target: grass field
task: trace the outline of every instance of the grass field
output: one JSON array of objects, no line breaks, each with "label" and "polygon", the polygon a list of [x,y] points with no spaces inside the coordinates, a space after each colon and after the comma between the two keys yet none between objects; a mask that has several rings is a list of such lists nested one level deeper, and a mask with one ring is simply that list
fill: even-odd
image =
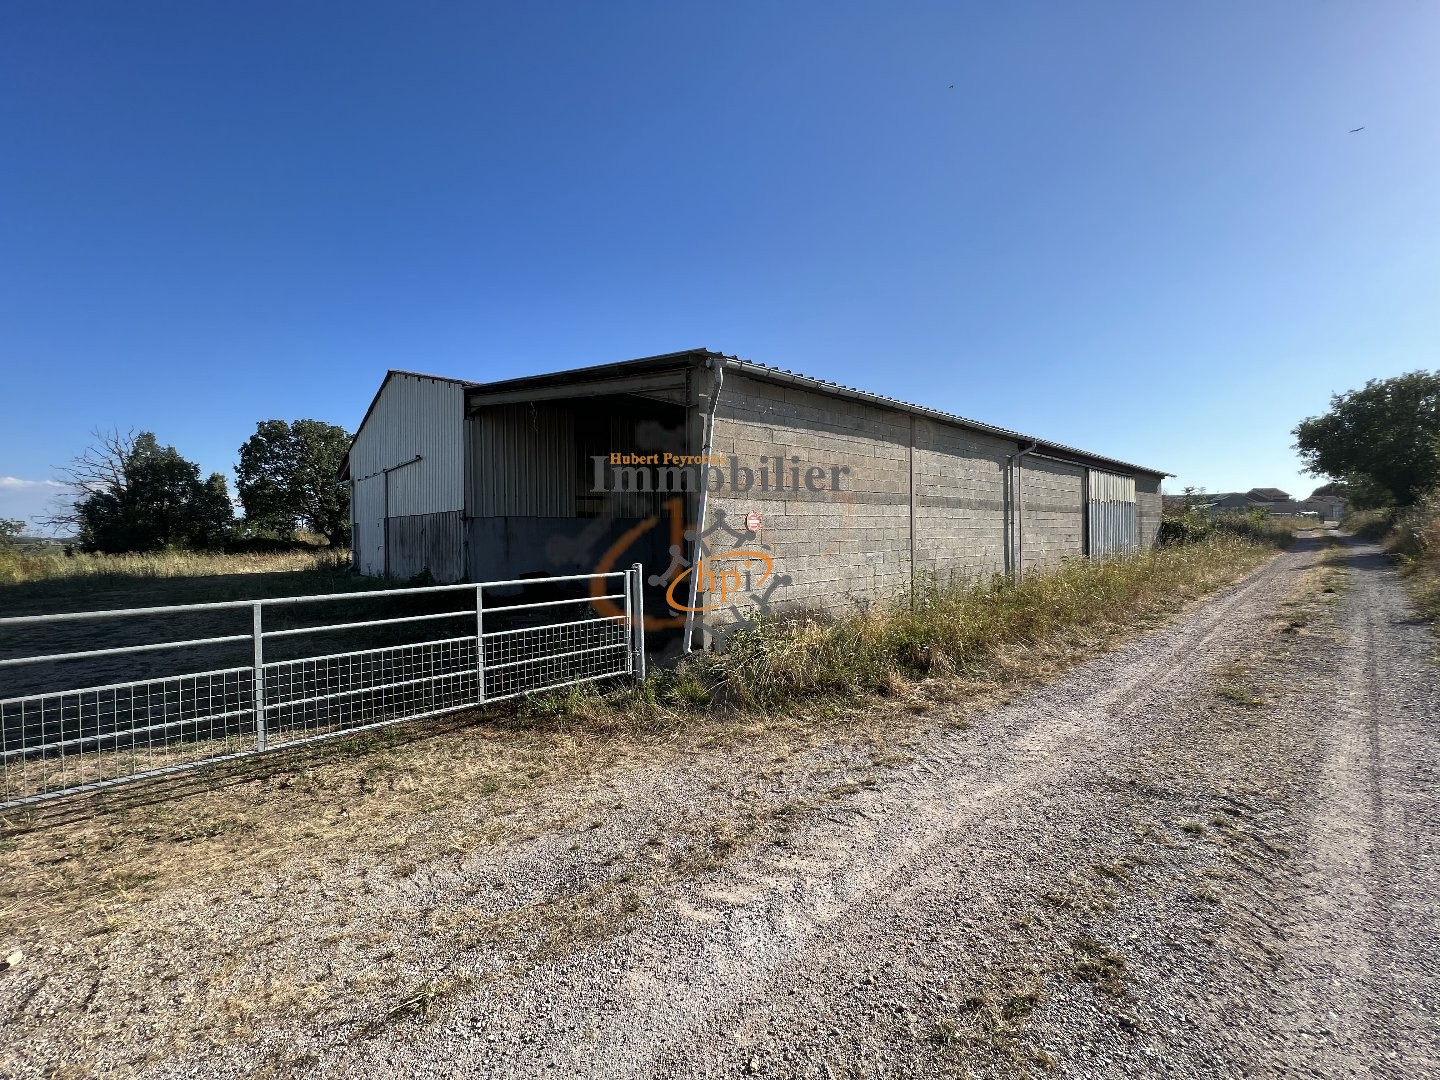
[{"label": "grass field", "polygon": [[349,551],[331,549],[265,554],[231,554],[179,551],[117,555],[78,553],[70,557],[55,548],[0,549],[0,615],[36,614],[126,606],[154,606],[373,589],[386,584],[348,571]]}]

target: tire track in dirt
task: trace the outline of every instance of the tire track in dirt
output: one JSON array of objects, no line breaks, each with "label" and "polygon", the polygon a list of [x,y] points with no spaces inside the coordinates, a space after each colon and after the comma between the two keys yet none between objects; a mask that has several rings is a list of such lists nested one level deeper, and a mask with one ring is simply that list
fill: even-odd
[{"label": "tire track in dirt", "polygon": [[[867,977],[877,965],[905,968],[910,962],[887,951],[882,929],[900,910],[950,911],[958,888],[980,923],[1004,922],[1005,895],[987,902],[984,876],[1024,857],[1042,864],[1052,847],[1044,823],[1024,815],[1037,791],[1062,792],[1106,775],[1124,759],[1125,745],[1115,733],[1133,729],[1133,719],[1212,675],[1243,630],[1261,628],[1289,588],[1291,574],[1314,561],[1314,544],[1278,557],[1255,575],[1181,619],[1092,662],[983,719],[975,732],[939,734],[917,752],[923,764],[886,790],[859,794],[841,818],[811,822],[783,849],[761,853],[727,869],[625,938],[533,975],[524,1000],[553,1003],[538,1012],[499,992],[484,992],[458,1011],[471,1013],[485,1029],[530,1031],[544,1053],[503,1061],[504,1075],[543,1075],[552,1067],[592,1076],[731,1075],[766,1041],[777,999],[788,1003],[786,1018],[815,1037],[813,1018],[831,1014],[844,985]],[[490,1047],[443,1041],[431,1051],[471,1075],[500,1074]],[[896,1055],[880,1053],[873,1063],[883,1068],[920,1067],[913,1036]],[[974,852],[972,869],[957,865],[955,851]],[[863,941],[879,960],[860,964]],[[563,1032],[552,1024],[554,1012],[569,1018]],[[413,1052],[396,1047],[397,1060],[414,1060]],[[913,931],[934,936],[942,931],[932,925]],[[346,1072],[343,1054],[328,1067]]]}]

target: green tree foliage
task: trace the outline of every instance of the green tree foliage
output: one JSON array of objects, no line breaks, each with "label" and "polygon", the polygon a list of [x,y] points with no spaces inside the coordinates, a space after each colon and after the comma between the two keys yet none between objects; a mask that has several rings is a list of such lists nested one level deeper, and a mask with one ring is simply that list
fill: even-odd
[{"label": "green tree foliage", "polygon": [[19,519],[8,519],[0,518],[0,547],[12,547],[18,542],[26,527],[26,521]]},{"label": "green tree foliage", "polygon": [[193,546],[204,548],[219,548],[232,536],[234,524],[234,510],[225,476],[217,472],[210,474],[201,486],[194,499],[194,519]]},{"label": "green tree foliage", "polygon": [[349,543],[350,521],[349,490],[335,478],[349,448],[350,436],[343,428],[316,420],[304,419],[289,423],[279,420],[262,421],[240,450],[236,472],[238,493],[248,525],[288,538],[302,526],[325,537],[333,546]]},{"label": "green tree foliage", "polygon": [[1426,490],[1440,483],[1440,373],[1416,371],[1388,379],[1368,381],[1363,388],[1333,397],[1330,410],[1322,416],[1307,418],[1294,429],[1297,450],[1310,473],[1344,481],[1356,502],[1388,501],[1409,506]]},{"label": "green tree foliage", "polygon": [[198,465],[185,459],[173,446],[161,446],[153,433],[144,431],[137,436],[97,432],[97,444],[75,460],[67,471],[76,496],[69,511],[55,521],[75,527],[83,550],[111,553],[160,550],[168,548],[209,548],[221,546],[230,534],[233,514],[224,476],[216,472],[202,482]]}]

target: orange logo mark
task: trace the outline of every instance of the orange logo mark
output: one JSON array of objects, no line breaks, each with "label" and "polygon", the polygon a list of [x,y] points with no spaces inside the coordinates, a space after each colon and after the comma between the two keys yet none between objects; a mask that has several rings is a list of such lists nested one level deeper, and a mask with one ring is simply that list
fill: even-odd
[{"label": "orange logo mark", "polygon": [[[758,589],[773,574],[773,557],[763,552],[742,550],[730,552],[700,560],[697,567],[687,568],[671,582],[666,593],[667,601],[673,610],[698,612],[712,609],[724,604],[729,598],[742,590],[742,581],[760,564],[764,569],[758,581],[743,587],[748,590]],[[696,596],[706,596],[706,601],[693,608],[675,597],[676,588],[698,569]],[[713,564],[731,560],[741,560],[741,565],[712,569]]]}]

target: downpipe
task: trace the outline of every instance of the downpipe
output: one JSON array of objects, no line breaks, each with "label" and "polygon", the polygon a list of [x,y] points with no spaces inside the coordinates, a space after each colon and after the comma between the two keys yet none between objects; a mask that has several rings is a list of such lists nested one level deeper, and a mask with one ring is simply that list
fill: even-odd
[{"label": "downpipe", "polygon": [[[700,472],[702,479],[698,500],[697,518],[691,552],[689,596],[682,638],[682,654],[692,653],[693,634],[702,554],[702,539],[706,526],[708,498],[708,482],[704,479],[707,471],[702,468]],[[701,456],[708,461],[711,452],[715,417],[723,381],[724,362],[717,363],[714,358],[708,358],[705,365],[715,376],[705,423]]]},{"label": "downpipe", "polygon": [[1028,447],[1017,445],[1017,451],[1007,457],[1007,471],[1010,483],[1012,505],[1011,510],[1012,532],[1010,573],[1013,580],[1018,582],[1023,574],[1023,466],[1021,459],[1025,456],[1034,453],[1038,448],[1038,442],[1031,442]]}]

